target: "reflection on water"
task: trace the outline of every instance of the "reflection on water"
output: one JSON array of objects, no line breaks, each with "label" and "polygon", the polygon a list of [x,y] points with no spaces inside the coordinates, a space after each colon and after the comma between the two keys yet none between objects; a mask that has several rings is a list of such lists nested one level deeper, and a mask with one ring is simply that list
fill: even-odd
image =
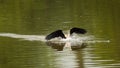
[{"label": "reflection on water", "polygon": [[72,42],[60,43],[56,43],[50,42],[46,42],[47,45],[52,47],[52,48],[57,50],[58,51],[62,51],[67,49],[72,50],[78,50],[86,47],[87,45],[87,43],[74,44],[70,43]]},{"label": "reflection on water", "polygon": [[[37,41],[35,42],[42,42],[39,44],[41,45],[34,46],[33,44],[29,46],[27,46],[28,52],[21,53],[21,56],[20,54],[12,56],[10,56],[12,60],[12,58],[15,58],[21,61],[17,64],[26,65],[23,67],[29,66],[27,67],[31,66],[29,67],[34,67],[34,63],[40,63],[40,68],[41,67],[43,66],[43,68],[46,64],[48,62],[48,63],[53,61],[55,62],[47,66],[51,66],[49,68],[51,67],[52,68],[51,65],[53,65],[53,67],[54,68],[54,67],[61,68],[65,68],[67,67],[72,68],[77,68],[75,67],[82,68],[90,68],[90,67],[92,68],[98,66],[100,65],[98,64],[103,64],[100,62],[113,62],[116,60],[102,59],[96,55],[94,54],[92,54],[88,51],[94,51],[94,47],[93,49],[91,45],[97,43],[110,43],[109,40],[101,40],[97,38],[94,38],[93,40],[93,37],[86,36],[84,37],[80,37],[79,41],[78,43],[78,38],[75,42],[74,38],[72,41],[61,42],[57,42],[47,41],[45,40],[45,36],[43,35],[25,35],[10,33],[0,33],[0,36],[4,38],[7,37],[19,39],[23,41],[28,41],[33,42]],[[25,48],[26,50],[26,46],[22,46],[25,44],[20,45],[19,44],[14,46],[11,47],[19,47],[17,46],[19,45],[20,49],[19,51],[19,49],[17,50],[18,52],[15,52],[15,54],[22,50],[23,49]],[[53,49],[57,50],[58,51],[53,52],[47,47],[48,50],[47,51],[43,49],[46,49],[46,47],[45,43]],[[118,66],[119,68],[119,64],[108,64],[109,65],[101,66],[104,67],[110,67],[110,65],[112,66],[111,67],[115,65],[117,65],[116,67]],[[8,60],[4,60],[0,63],[10,64],[8,63],[7,63],[9,59],[10,60],[9,58],[5,58]],[[43,58],[44,56],[44,60],[46,55],[47,60],[48,60],[50,61],[45,62],[41,61]],[[8,52],[4,54],[2,58],[6,57],[7,53],[10,53]],[[27,62],[29,64],[24,64],[23,62]],[[101,53],[101,52],[98,54],[104,54],[103,52]],[[38,60],[33,60],[33,58],[36,59]],[[28,53],[29,51],[30,48],[30,53]],[[47,58],[50,57],[51,57],[51,59]],[[22,60],[20,59],[24,59],[24,61]],[[92,39],[91,41],[90,38],[92,38]],[[44,43],[44,44],[40,44],[42,43]],[[8,48],[7,48],[8,50],[10,49]],[[17,60],[14,61],[17,62]],[[37,65],[38,67],[39,65],[39,64]],[[52,52],[53,54],[50,53]],[[28,60],[30,61],[25,61]],[[37,47],[37,51],[36,49]],[[13,60],[12,62],[14,62]],[[56,64],[54,65],[52,64]],[[45,53],[46,52],[48,53]],[[32,57],[33,56],[35,57]]]},{"label": "reflection on water", "polygon": [[56,52],[57,58],[55,59],[57,67],[58,68],[67,68],[65,67],[71,68],[75,68],[80,67],[77,65],[79,65],[78,61],[76,57],[76,54],[72,51],[65,50],[65,51],[60,52]]},{"label": "reflection on water", "polygon": [[[120,62],[113,58],[113,56],[107,56],[107,54],[105,52],[108,50],[102,50],[102,52],[97,52],[97,54],[104,55],[103,57],[99,57],[101,56],[94,54],[96,53],[91,53],[90,51],[94,52],[92,51],[94,51],[94,48],[90,48],[92,47],[84,49],[83,55],[84,55],[83,59],[84,59],[85,68],[95,68],[93,67],[98,68],[115,68],[113,67],[118,68],[120,67]],[[114,59],[109,59],[112,58]],[[105,45],[105,47],[106,47],[106,46]],[[108,57],[110,58],[107,58]]]},{"label": "reflection on water", "polygon": [[61,43],[57,44],[56,43],[46,42],[47,45],[52,47],[52,48],[57,50],[58,51],[63,51],[63,49],[65,45],[65,43]]}]

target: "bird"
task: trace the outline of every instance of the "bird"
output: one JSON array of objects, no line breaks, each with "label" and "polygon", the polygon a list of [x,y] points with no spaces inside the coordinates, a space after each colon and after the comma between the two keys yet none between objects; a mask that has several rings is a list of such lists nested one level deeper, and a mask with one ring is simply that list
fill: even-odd
[{"label": "bird", "polygon": [[[49,41],[50,40],[54,38],[56,38],[67,39],[69,37],[65,35],[62,30],[58,29],[60,30],[57,30],[49,34],[44,38]],[[71,36],[75,33],[76,34],[84,34],[88,32],[85,30],[86,29],[75,27],[74,27],[70,29],[69,36]]]},{"label": "bird", "polygon": [[53,32],[47,35],[45,38],[47,41],[46,40],[47,45],[52,47],[53,48],[57,49],[61,51],[62,50],[73,50],[75,47],[75,50],[81,49],[83,46],[87,46],[83,44],[86,44],[81,42],[80,41],[78,36],[77,38],[75,34],[84,34],[88,32],[85,30],[86,29],[76,27],[72,27],[74,28],[71,28],[69,33],[67,35],[62,32],[64,31],[60,30],[60,29]]}]

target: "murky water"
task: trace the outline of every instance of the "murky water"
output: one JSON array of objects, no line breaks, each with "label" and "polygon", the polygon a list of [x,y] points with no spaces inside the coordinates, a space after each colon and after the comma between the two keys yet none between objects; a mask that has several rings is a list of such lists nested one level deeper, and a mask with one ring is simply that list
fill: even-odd
[{"label": "murky water", "polygon": [[[120,33],[119,29],[120,29],[119,25],[120,25],[119,21],[120,15],[120,1],[118,0],[28,0],[0,0],[0,68],[120,68],[120,53],[119,55],[120,44],[119,40]],[[62,43],[58,44],[54,43],[46,42],[45,37],[47,35],[51,32],[57,30],[57,29],[61,29],[65,32],[72,28],[73,27],[78,27],[83,28],[87,30],[87,34],[83,37],[79,38],[86,39],[88,40],[83,43],[77,44],[66,42],[68,43]],[[68,46],[71,45],[71,47]]]}]

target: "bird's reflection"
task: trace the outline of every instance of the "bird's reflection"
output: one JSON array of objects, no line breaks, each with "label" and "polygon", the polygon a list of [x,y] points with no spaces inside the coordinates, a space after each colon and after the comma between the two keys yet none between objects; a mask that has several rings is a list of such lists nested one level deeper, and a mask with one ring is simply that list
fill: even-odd
[{"label": "bird's reflection", "polygon": [[62,51],[65,45],[65,43],[56,43],[50,42],[46,42],[47,45],[52,47],[53,49],[57,49],[57,51]]},{"label": "bird's reflection", "polygon": [[47,45],[52,47],[52,48],[57,50],[58,51],[62,51],[67,48],[71,49],[72,50],[79,50],[85,48],[87,45],[87,43],[77,43],[73,42],[75,43],[68,42],[64,42],[58,43],[52,42],[48,41],[50,42],[46,42]]},{"label": "bird's reflection", "polygon": [[87,45],[87,43],[80,43],[82,44],[72,45],[71,44],[71,49],[74,50],[79,50],[85,48]]}]

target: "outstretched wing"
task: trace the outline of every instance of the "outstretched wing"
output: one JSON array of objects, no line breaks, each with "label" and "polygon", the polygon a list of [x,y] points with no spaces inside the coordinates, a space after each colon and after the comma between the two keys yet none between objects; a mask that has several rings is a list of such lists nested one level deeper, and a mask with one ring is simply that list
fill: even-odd
[{"label": "outstretched wing", "polygon": [[59,37],[66,38],[62,31],[63,30],[57,30],[53,32],[48,35],[47,35],[45,39],[48,40],[53,39],[51,38]]},{"label": "outstretched wing", "polygon": [[84,34],[87,32],[86,30],[82,28],[77,28],[75,27],[70,30],[70,35],[74,34],[72,33]]}]

